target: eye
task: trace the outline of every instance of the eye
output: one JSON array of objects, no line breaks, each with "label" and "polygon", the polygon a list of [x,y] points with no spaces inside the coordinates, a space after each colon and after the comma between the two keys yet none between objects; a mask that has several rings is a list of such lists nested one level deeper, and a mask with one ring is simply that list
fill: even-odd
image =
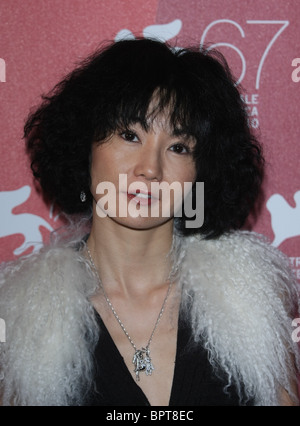
[{"label": "eye", "polygon": [[171,151],[175,152],[177,154],[189,154],[191,152],[189,147],[184,144],[180,143],[176,143],[178,144],[175,144],[170,147]]},{"label": "eye", "polygon": [[120,135],[125,141],[132,142],[137,142],[139,140],[137,134],[130,130],[126,130],[122,132],[121,131]]}]

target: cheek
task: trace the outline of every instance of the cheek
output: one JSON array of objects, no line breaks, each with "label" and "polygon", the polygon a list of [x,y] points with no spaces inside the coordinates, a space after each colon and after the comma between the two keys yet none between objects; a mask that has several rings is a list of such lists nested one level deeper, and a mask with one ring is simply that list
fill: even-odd
[{"label": "cheek", "polygon": [[182,189],[182,201],[187,195],[191,190],[193,185],[196,180],[197,175],[196,170],[196,168],[193,162],[190,162],[187,166],[182,168],[181,172],[177,178],[177,180],[181,183]]},{"label": "cheek", "polygon": [[90,173],[91,179],[91,188],[90,188],[92,195],[93,193],[94,199],[98,200],[99,196],[96,192],[97,188],[97,186],[101,183],[112,180],[112,177],[110,171],[109,162],[104,158],[106,157],[104,153],[102,153],[96,152],[93,156],[91,163]]},{"label": "cheek", "polygon": [[197,176],[197,172],[195,163],[193,162],[190,166],[189,176],[189,180],[187,181],[194,183],[195,183]]},{"label": "cheek", "polygon": [[186,182],[190,182],[194,183],[196,179],[197,174],[196,172],[196,168],[194,162],[191,161],[186,164],[181,168],[179,168],[176,178],[178,181],[183,183]]},{"label": "cheek", "polygon": [[[113,154],[109,146],[99,146],[94,149],[92,155],[90,172],[93,185],[96,184],[103,180],[107,181],[111,181],[114,173],[113,173],[116,169],[115,159]],[[95,179],[98,182],[94,182]]]},{"label": "cheek", "polygon": [[[170,193],[170,198],[169,198],[173,211],[172,213],[176,215],[177,212],[181,211],[182,205],[185,198],[191,190],[192,186],[196,179],[196,168],[194,162],[190,161],[185,163],[178,166],[178,165],[170,170],[166,180],[168,181],[169,185],[173,186],[174,184],[175,191],[171,190]],[[167,203],[163,203],[163,211],[167,210],[168,206]]]}]

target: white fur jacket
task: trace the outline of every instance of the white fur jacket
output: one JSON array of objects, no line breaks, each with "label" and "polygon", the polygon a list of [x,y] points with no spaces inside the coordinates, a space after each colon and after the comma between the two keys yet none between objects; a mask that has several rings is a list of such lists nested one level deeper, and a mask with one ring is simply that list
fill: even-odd
[{"label": "white fur jacket", "polygon": [[[179,284],[182,288],[183,307],[192,298],[191,321],[195,338],[204,338],[213,365],[221,366],[227,375],[228,383],[242,384],[243,390],[249,398],[254,398],[256,405],[279,405],[278,384],[293,395],[290,384],[299,366],[299,353],[297,345],[292,339],[292,319],[298,315],[299,302],[296,283],[289,269],[287,257],[272,247],[259,235],[243,231],[237,231],[216,240],[202,240],[197,237],[177,238],[176,261],[180,268]],[[88,298],[96,291],[98,283],[82,251],[74,248],[79,240],[66,243],[55,243],[37,253],[6,265],[0,273],[0,318],[4,319],[6,326],[6,342],[0,343],[0,393],[3,399],[3,405],[80,405],[84,391],[93,385],[93,352],[98,339],[98,330],[93,308]]]}]

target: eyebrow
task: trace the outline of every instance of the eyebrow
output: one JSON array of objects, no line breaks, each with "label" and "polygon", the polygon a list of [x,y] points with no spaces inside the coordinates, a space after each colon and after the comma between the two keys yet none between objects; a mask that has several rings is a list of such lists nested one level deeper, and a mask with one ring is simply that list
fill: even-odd
[{"label": "eyebrow", "polygon": [[179,137],[185,140],[185,142],[194,143],[195,141],[194,137],[190,134],[189,134],[185,131],[182,129],[176,128],[172,130],[171,136],[174,137]]}]

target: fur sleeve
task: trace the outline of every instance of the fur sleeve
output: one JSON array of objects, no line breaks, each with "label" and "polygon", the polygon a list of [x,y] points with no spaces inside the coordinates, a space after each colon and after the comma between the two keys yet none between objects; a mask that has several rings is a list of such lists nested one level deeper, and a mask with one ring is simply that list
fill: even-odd
[{"label": "fur sleeve", "polygon": [[183,268],[184,301],[188,301],[192,296],[194,301],[191,313],[191,319],[196,340],[202,339],[209,352],[211,362],[216,370],[221,369],[227,374],[228,384],[235,383],[239,391],[255,401],[255,405],[280,405],[279,398],[280,387],[285,388],[293,398],[294,402],[298,404],[298,397],[293,391],[291,384],[296,378],[296,372],[299,368],[299,347],[292,339],[292,319],[299,314],[299,297],[296,280],[290,269],[287,257],[268,243],[263,237],[253,233],[240,231],[224,236],[217,240],[200,241],[196,238],[191,239]]},{"label": "fur sleeve", "polygon": [[0,317],[4,319],[6,324],[6,342],[0,344],[1,384],[4,405],[66,405],[79,402],[83,392],[89,385],[92,375],[92,365],[91,354],[97,339],[97,329],[92,307],[88,298],[96,289],[95,281],[79,252],[71,248],[58,247],[52,247],[10,264],[1,272],[0,287]]}]

